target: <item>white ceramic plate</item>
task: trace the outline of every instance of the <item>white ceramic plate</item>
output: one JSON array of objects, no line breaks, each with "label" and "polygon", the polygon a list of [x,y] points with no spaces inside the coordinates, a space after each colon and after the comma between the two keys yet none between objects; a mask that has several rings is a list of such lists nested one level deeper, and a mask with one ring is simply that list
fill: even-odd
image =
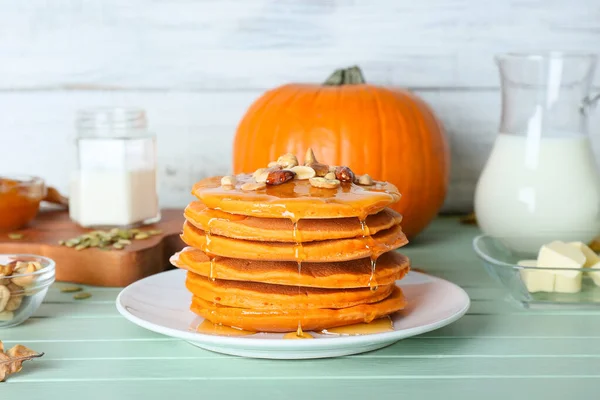
[{"label": "white ceramic plate", "polygon": [[465,314],[469,307],[470,301],[465,291],[454,284],[439,278],[412,271],[402,280],[397,282],[404,292],[408,305],[406,309],[393,315],[394,331],[358,336],[336,336],[313,333],[315,340],[287,340],[282,338],[283,334],[261,333],[241,337],[221,336],[197,333],[194,329],[203,319],[189,311],[191,295],[184,286],[186,270],[172,270],[148,277],[132,284],[124,289],[117,298],[116,303],[119,312],[128,320],[149,330],[188,341],[194,345],[211,351],[240,356],[277,359],[299,359],[333,357],[366,352],[390,345],[401,339],[431,331],[452,323]]}]

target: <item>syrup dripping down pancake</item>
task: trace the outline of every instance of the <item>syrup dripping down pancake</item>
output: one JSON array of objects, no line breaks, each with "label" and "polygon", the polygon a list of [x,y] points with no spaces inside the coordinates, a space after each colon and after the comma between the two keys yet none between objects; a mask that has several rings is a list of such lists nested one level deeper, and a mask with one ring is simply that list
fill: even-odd
[{"label": "syrup dripping down pancake", "polygon": [[[186,244],[211,254],[226,257],[253,260],[286,261],[298,261],[298,247],[292,243],[270,242],[243,240],[214,235],[207,237],[206,232],[194,226],[186,221],[183,228],[182,239]],[[375,252],[379,254],[399,248],[409,242],[398,224],[391,228],[372,235],[370,242],[366,242],[366,237],[320,241],[307,243],[302,246],[302,262],[327,262],[352,260],[369,257]]]},{"label": "syrup dripping down pancake", "polygon": [[[189,204],[185,210],[185,217],[191,224],[205,231],[209,231],[213,234],[233,238],[249,240],[279,242],[307,242],[331,239],[340,239],[363,236],[363,231],[359,219],[355,217],[349,218],[322,219],[318,220],[310,219],[302,219],[297,222],[298,235],[294,238],[293,223],[289,218],[259,218],[226,213],[222,211],[210,209],[200,202],[196,201]],[[365,222],[371,235],[399,224],[403,216],[388,207],[376,214],[369,215]]]},{"label": "syrup dripping down pancake", "polygon": [[389,252],[382,255],[378,258],[375,271],[372,271],[370,258],[338,262],[303,262],[299,274],[296,262],[233,259],[225,257],[215,257],[211,263],[210,258],[200,250],[188,247],[171,258],[171,263],[176,266],[206,277],[211,277],[219,279],[258,282],[281,285],[342,289],[359,287],[363,288],[368,287],[371,281],[375,281],[379,285],[389,285],[404,277],[409,270],[409,258],[397,252]]},{"label": "syrup dripping down pancake", "polygon": [[222,306],[195,296],[192,299],[191,311],[216,324],[221,324],[251,331],[274,332],[289,332],[296,331],[300,322],[304,331],[317,331],[335,327],[372,321],[400,310],[407,304],[400,288],[393,286],[391,294],[386,298],[378,302],[337,309],[278,309],[262,310]]},{"label": "syrup dripping down pancake", "polygon": [[394,285],[380,285],[374,290],[368,288],[338,289],[330,289],[298,287],[251,282],[211,279],[193,273],[187,272],[186,287],[192,294],[206,301],[225,306],[262,310],[301,310],[323,308],[340,309],[380,301],[389,296]]},{"label": "syrup dripping down pancake", "polygon": [[372,186],[361,186],[351,183],[346,183],[335,189],[318,188],[311,186],[308,180],[295,180],[276,186],[268,185],[266,188],[254,191],[241,191],[241,186],[245,183],[253,180],[250,174],[237,175],[237,184],[233,187],[221,186],[220,181],[221,177],[213,177],[207,178],[195,184],[192,191],[197,198],[208,207],[229,213],[266,218],[284,218],[296,220],[305,219],[318,219],[356,217],[363,219],[367,216],[378,212],[401,199],[397,188],[390,183],[382,182]]}]

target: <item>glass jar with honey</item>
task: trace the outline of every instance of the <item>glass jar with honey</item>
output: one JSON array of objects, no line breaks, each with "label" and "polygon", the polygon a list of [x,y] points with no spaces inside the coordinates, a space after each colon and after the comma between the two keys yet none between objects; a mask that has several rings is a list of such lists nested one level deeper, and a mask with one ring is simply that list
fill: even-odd
[{"label": "glass jar with honey", "polygon": [[40,203],[46,195],[46,188],[43,180],[37,177],[20,175],[9,175],[5,176],[0,176],[0,232],[5,232],[21,228],[28,224],[36,215],[38,211]]}]

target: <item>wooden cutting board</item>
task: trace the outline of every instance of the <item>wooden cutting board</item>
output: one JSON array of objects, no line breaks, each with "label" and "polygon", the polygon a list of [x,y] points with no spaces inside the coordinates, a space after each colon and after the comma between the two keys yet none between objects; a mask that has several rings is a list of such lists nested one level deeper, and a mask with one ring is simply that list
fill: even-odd
[{"label": "wooden cutting board", "polygon": [[41,255],[53,259],[56,263],[56,280],[101,286],[125,286],[140,279],[170,268],[169,257],[183,248],[184,244],[179,237],[184,220],[182,209],[168,209],[161,211],[161,221],[155,224],[139,228],[143,230],[159,229],[162,233],[143,240],[134,240],[122,250],[113,250],[107,251],[91,248],[78,251],[58,244],[59,240],[66,240],[78,236],[90,230],[79,227],[70,220],[67,211],[41,211],[29,227],[14,232],[24,235],[18,240],[10,239],[7,233],[0,233],[0,253],[24,253]]}]

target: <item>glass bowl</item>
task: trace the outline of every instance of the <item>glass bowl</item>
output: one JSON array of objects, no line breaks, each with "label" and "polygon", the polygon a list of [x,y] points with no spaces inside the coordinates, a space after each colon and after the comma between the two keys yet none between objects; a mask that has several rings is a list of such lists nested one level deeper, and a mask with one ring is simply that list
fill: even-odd
[{"label": "glass bowl", "polygon": [[15,326],[27,320],[38,308],[44,299],[49,287],[55,281],[55,262],[48,258],[40,256],[27,254],[0,254],[0,329]]},{"label": "glass bowl", "polygon": [[600,269],[588,268],[548,268],[518,265],[519,260],[533,260],[537,259],[537,253],[516,251],[511,244],[520,239],[515,237],[505,238],[494,237],[487,235],[479,235],[473,241],[473,247],[475,252],[481,259],[486,270],[492,278],[503,286],[514,300],[524,307],[529,308],[547,308],[551,309],[572,307],[579,308],[595,308],[600,307]]},{"label": "glass bowl", "polygon": [[37,177],[22,175],[11,175],[7,176],[0,176],[0,232],[18,229],[24,226],[32,220],[36,215],[39,209],[40,203],[46,195],[46,188],[43,180]]}]

